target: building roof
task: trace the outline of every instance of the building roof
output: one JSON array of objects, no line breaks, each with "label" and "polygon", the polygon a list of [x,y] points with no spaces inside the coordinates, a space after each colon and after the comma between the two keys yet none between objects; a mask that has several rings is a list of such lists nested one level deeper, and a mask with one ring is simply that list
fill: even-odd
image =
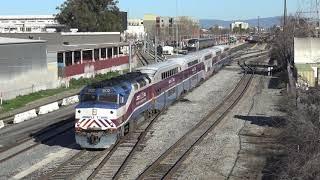
[{"label": "building roof", "polygon": [[0,45],[9,44],[19,44],[34,43],[44,43],[47,41],[41,40],[36,40],[26,39],[10,38],[0,37]]},{"label": "building roof", "polygon": [[1,15],[0,17],[1,21],[3,19],[53,19],[56,17],[52,15]]},{"label": "building roof", "polygon": [[128,43],[124,43],[120,42],[121,43],[111,43],[93,44],[86,44],[68,45],[48,45],[48,51],[51,52],[61,52],[74,51],[85,50],[89,50],[101,48],[108,48],[120,46],[126,46],[130,45]]},{"label": "building roof", "polygon": [[119,35],[122,33],[118,32],[61,32],[61,35],[66,36],[76,36],[83,35],[81,36],[86,35]]},{"label": "building roof", "polygon": [[296,69],[297,67],[298,72],[301,71],[312,71],[313,73],[313,71],[312,67],[316,67],[319,68],[320,66],[320,64],[295,64]]}]

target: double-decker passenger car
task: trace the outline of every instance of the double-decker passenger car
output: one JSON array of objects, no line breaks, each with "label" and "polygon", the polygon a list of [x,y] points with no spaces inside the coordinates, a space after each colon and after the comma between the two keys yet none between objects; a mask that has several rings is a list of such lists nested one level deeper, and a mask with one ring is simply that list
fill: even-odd
[{"label": "double-decker passenger car", "polygon": [[76,142],[83,148],[103,149],[108,147],[117,142],[117,140],[133,129],[137,122],[137,120],[142,118],[147,119],[154,112],[161,110],[175,101],[180,96],[198,85],[202,81],[206,79],[219,70],[225,64],[229,62],[229,58],[223,58],[228,52],[228,46],[219,46],[208,49],[177,58],[170,59],[166,61],[140,68],[135,72],[125,74],[115,78],[106,81],[91,85],[83,89],[80,95],[80,102],[76,109],[76,119],[75,130]]}]

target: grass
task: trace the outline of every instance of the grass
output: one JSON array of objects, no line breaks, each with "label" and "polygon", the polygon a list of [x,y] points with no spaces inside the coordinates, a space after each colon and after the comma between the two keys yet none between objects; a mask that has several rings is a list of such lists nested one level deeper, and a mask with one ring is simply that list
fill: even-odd
[{"label": "grass", "polygon": [[4,101],[2,106],[0,106],[0,113],[2,113],[7,112],[11,110],[23,107],[27,104],[34,101],[44,98],[59,94],[60,93],[71,90],[78,89],[79,89],[87,85],[112,78],[113,77],[118,76],[121,74],[118,72],[108,72],[110,73],[96,75],[95,78],[81,78],[77,80],[73,79],[70,82],[70,87],[68,88],[61,87],[56,89],[53,89],[45,90],[33,93],[26,95],[16,97],[15,99]]},{"label": "grass", "polygon": [[19,96],[14,99],[6,101],[4,101],[0,111],[1,113],[5,112],[22,107],[29,103],[39,99],[55,95],[65,91],[70,90],[70,89],[63,88],[59,88],[57,89],[53,89],[41,91],[33,93],[27,95]]}]

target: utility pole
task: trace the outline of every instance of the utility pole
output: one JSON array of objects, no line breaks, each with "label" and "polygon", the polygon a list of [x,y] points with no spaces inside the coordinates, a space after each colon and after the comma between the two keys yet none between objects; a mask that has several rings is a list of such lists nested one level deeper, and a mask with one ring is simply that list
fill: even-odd
[{"label": "utility pole", "polygon": [[286,23],[287,19],[287,0],[284,0],[284,18],[283,22],[284,20],[283,25],[284,30],[283,28],[284,31],[285,29],[285,28],[287,21]]},{"label": "utility pole", "polygon": [[158,39],[157,41],[157,36],[155,36],[155,42],[154,47],[155,45],[154,49],[155,47],[155,62],[157,62],[157,47],[158,41],[157,43]]},{"label": "utility pole", "polygon": [[176,0],[176,45],[178,48],[180,43],[179,42],[179,33],[178,18],[178,0]]},{"label": "utility pole", "polygon": [[258,35],[260,39],[260,16],[258,16]]},{"label": "utility pole", "polygon": [[132,72],[132,43],[133,42],[129,41],[129,71]]},{"label": "utility pole", "polygon": [[320,37],[320,33],[319,35],[320,29],[320,20],[319,11],[318,0],[316,0],[316,7],[317,19],[316,23],[317,31],[316,30],[317,34],[317,37]]}]

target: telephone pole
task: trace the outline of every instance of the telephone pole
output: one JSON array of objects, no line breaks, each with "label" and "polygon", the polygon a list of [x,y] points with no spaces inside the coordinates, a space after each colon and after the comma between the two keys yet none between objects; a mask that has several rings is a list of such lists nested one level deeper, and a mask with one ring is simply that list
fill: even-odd
[{"label": "telephone pole", "polygon": [[317,16],[316,25],[316,30],[317,28],[316,33],[318,34],[315,36],[319,38],[320,36],[320,32],[319,34],[320,30],[320,20],[319,11],[319,7],[318,0],[316,0],[316,11],[317,15],[316,18]]},{"label": "telephone pole", "polygon": [[287,0],[284,0],[284,18],[283,22],[284,20],[283,25],[284,30],[286,25],[287,21],[286,23],[287,19]]},{"label": "telephone pole", "polygon": [[178,18],[178,0],[176,0],[176,45],[178,49],[180,43],[179,42],[179,33]]},{"label": "telephone pole", "polygon": [[258,16],[258,34],[260,40],[260,16]]}]

